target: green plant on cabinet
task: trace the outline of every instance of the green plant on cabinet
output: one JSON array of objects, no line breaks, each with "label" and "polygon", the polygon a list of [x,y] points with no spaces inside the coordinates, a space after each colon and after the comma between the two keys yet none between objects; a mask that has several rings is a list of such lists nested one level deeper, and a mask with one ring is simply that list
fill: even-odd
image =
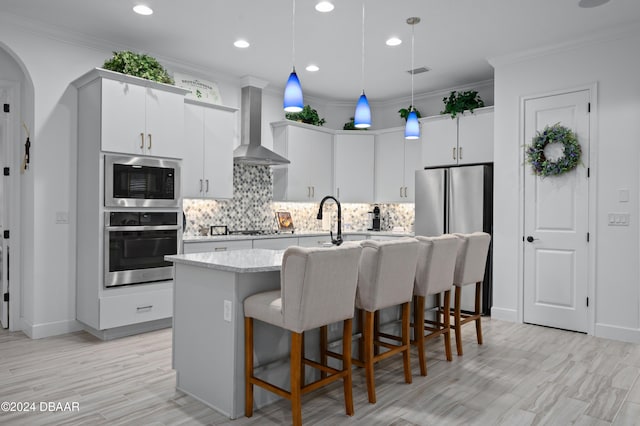
[{"label": "green plant on cabinet", "polygon": [[309,106],[311,105],[305,105],[302,111],[297,113],[286,113],[285,118],[292,121],[297,121],[318,126],[324,125],[326,121],[324,118],[320,118],[317,111]]},{"label": "green plant on cabinet", "polygon": [[484,107],[484,102],[475,90],[462,92],[452,91],[448,98],[444,96],[443,101],[445,104],[445,109],[440,114],[450,114],[452,119],[458,115],[468,109],[472,114],[474,109]]},{"label": "green plant on cabinet", "polygon": [[103,67],[105,69],[166,84],[174,84],[174,80],[169,75],[166,69],[154,58],[145,54],[140,54],[129,51],[123,51],[115,52],[112,58],[105,60]]},{"label": "green plant on cabinet", "polygon": [[411,105],[410,104],[408,108],[402,108],[397,112],[399,113],[401,118],[402,118],[406,121],[409,115],[409,114],[412,110],[415,111],[417,118],[421,118],[421,114],[419,110],[416,109]]}]

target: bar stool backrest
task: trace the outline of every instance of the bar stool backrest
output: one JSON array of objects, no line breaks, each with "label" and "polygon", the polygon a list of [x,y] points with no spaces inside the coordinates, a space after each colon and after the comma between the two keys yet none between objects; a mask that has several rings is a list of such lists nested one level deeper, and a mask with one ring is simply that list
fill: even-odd
[{"label": "bar stool backrest", "polygon": [[484,280],[485,270],[488,251],[491,238],[489,234],[482,232],[475,232],[470,234],[453,234],[462,241],[461,242],[458,251],[454,276],[454,285],[459,286],[480,282]]},{"label": "bar stool backrest", "polygon": [[401,238],[403,239],[381,241],[373,240],[367,240],[360,242],[363,248],[358,277],[358,285],[356,301],[356,306],[370,312],[411,301],[418,254],[418,241],[414,238]]},{"label": "bar stool backrest", "polygon": [[450,290],[453,284],[454,273],[459,245],[461,240],[454,235],[447,234],[437,237],[433,237],[415,236],[419,242],[418,257],[414,290],[414,294],[420,296],[426,296],[441,293],[445,291]]},{"label": "bar stool backrest", "polygon": [[358,274],[358,267],[362,249],[358,244],[346,243],[340,246],[328,248],[307,248],[295,246],[287,249],[283,256],[281,276],[281,288],[282,310],[285,328],[299,333],[314,328],[353,317],[355,296]]}]

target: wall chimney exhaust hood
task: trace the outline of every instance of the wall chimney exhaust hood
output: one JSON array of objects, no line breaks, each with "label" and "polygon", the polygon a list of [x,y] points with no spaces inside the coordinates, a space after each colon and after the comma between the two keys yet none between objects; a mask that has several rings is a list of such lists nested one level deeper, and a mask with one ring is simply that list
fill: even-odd
[{"label": "wall chimney exhaust hood", "polygon": [[288,164],[291,162],[282,156],[266,148],[261,145],[261,135],[262,89],[254,86],[246,86],[241,88],[241,143],[239,147],[234,150],[234,162],[239,163],[258,165],[279,165]]}]

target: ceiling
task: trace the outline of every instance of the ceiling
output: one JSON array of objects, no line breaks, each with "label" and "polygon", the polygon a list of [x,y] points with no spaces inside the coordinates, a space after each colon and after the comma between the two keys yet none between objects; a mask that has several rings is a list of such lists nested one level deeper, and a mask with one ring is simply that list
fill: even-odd
[{"label": "ceiling", "polygon": [[[411,26],[406,23],[407,17],[418,16],[422,21],[415,26],[415,67],[427,66],[432,71],[414,76],[415,93],[423,93],[464,86],[493,78],[493,70],[486,59],[580,39],[640,23],[640,0],[613,0],[599,7],[580,8],[576,0],[365,0],[365,64],[364,87],[370,101],[380,101],[409,96],[411,88]],[[283,88],[292,66],[292,0],[117,0],[1,0],[0,13],[16,15],[26,21],[36,21],[40,27],[65,30],[84,40],[114,49],[128,48],[149,53],[167,61],[187,64],[188,68],[212,71],[206,78],[216,81],[216,74],[237,77],[249,75],[268,81],[273,88]],[[320,13],[313,8],[318,0],[297,0],[295,22],[295,63],[305,94],[340,101],[356,101],[361,91],[362,2],[354,0],[333,0],[336,9],[329,13]],[[155,13],[149,17],[132,13],[132,6],[140,2],[151,6]],[[384,42],[393,35],[404,41],[399,47],[387,47]],[[247,39],[252,45],[245,50],[232,46],[237,38]],[[321,69],[314,73],[304,70],[311,62]]]}]

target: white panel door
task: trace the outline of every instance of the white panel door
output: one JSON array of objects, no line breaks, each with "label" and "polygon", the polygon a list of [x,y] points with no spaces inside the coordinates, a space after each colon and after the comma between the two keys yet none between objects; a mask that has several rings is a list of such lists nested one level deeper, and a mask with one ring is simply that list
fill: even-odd
[{"label": "white panel door", "polygon": [[493,128],[494,121],[493,106],[487,108],[477,109],[472,113],[467,111],[463,115],[459,117],[458,126],[458,164],[469,164],[488,163],[493,162],[493,138],[494,132]]},{"label": "white panel door", "polygon": [[146,144],[145,153],[152,156],[175,158],[182,158],[184,130],[184,97],[183,95],[156,89],[146,88],[146,105],[145,109],[146,125]]},{"label": "white panel door", "polygon": [[236,113],[228,111],[210,108],[205,108],[204,113],[205,132],[204,137],[204,156],[205,162],[204,166],[205,192],[205,197],[229,199],[233,197],[233,152],[236,136],[236,125],[235,121]]},{"label": "white panel door", "polygon": [[374,168],[375,180],[374,184],[375,192],[375,201],[380,203],[389,202],[402,202],[406,201],[404,194],[404,136],[403,131],[398,130],[392,132],[382,133],[376,136],[375,145],[375,170]]},{"label": "white panel door", "polygon": [[404,140],[404,175],[403,179],[404,185],[402,202],[414,202],[415,196],[415,171],[423,169],[421,162],[422,143],[420,138],[415,140]]},{"label": "white panel door", "polygon": [[588,106],[591,94],[587,90],[527,100],[524,106],[525,117],[524,128],[525,143],[530,144],[536,133],[547,125],[558,123],[571,129],[576,133],[582,149],[582,164],[573,170],[559,176],[541,178],[532,173],[529,164],[525,165],[524,248],[524,322],[586,332],[588,325],[587,305],[588,283],[588,186],[587,169],[589,162],[589,119]]},{"label": "white panel door", "polygon": [[146,95],[144,87],[115,80],[102,79],[101,149],[105,151],[134,154],[144,154],[146,145],[145,112]]},{"label": "white panel door", "polygon": [[429,167],[455,165],[458,163],[457,145],[458,131],[458,118],[453,119],[448,115],[435,116],[430,117],[422,121],[422,151],[421,155],[423,167]]}]

